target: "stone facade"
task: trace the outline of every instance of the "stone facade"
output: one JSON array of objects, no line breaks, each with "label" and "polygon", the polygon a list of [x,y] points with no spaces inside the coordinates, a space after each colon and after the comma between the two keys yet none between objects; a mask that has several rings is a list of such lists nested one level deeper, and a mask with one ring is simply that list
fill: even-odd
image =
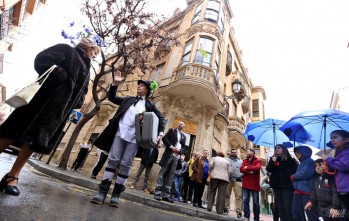
[{"label": "stone facade", "polygon": [[[232,13],[227,1],[214,1],[217,7],[221,8],[217,11],[211,8],[213,1],[209,0],[190,1],[190,6],[185,10],[174,15],[164,26],[176,30],[181,33],[180,46],[158,49],[156,53],[164,55],[155,66],[159,67],[151,73],[143,77],[143,79],[156,80],[159,84],[159,89],[154,93],[153,100],[164,115],[167,121],[165,133],[170,128],[176,126],[178,121],[184,121],[186,125],[184,129],[188,141],[186,155],[188,159],[191,152],[202,153],[203,150],[209,150],[211,158],[218,151],[226,153],[235,147],[242,156],[244,148],[249,145],[243,135],[246,126],[250,121],[263,120],[263,115],[252,117],[252,106],[250,98],[258,99],[260,103],[258,113],[264,113],[263,104],[265,97],[263,88],[254,86],[242,61],[241,53],[230,22]],[[83,129],[77,141],[70,159],[70,165],[75,159],[80,143],[94,136],[98,136],[117,110],[117,106],[105,100],[98,114]],[[127,79],[120,87],[123,96],[128,94],[135,95],[137,74],[127,75]],[[96,162],[95,149],[93,149],[86,161],[82,170],[87,173],[91,173],[92,168]],[[54,159],[57,163],[75,125],[73,125],[67,130],[67,134],[60,145]],[[150,190],[154,188],[160,167],[154,164],[149,183]],[[242,83],[242,88],[238,94],[231,96],[234,79]],[[132,181],[138,169],[140,161],[136,157],[128,183]],[[213,11],[218,14],[218,21],[212,20],[207,11]],[[90,94],[86,100],[84,108],[88,109],[93,101]],[[107,78],[103,81],[105,86],[111,83],[111,79]],[[165,149],[161,148],[159,152],[159,160]],[[143,174],[137,187],[141,187]]]}]

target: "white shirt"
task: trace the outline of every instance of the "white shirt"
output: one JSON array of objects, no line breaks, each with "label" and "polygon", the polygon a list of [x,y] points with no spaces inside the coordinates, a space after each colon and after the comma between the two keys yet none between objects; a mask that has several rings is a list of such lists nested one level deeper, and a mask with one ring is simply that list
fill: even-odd
[{"label": "white shirt", "polygon": [[87,143],[82,143],[80,146],[81,149],[85,148],[89,150],[90,152],[91,148],[91,145]]},{"label": "white shirt", "polygon": [[[178,140],[174,148],[175,148],[180,151],[181,150],[181,146],[180,142],[181,138],[181,134],[180,129],[179,131],[177,127],[176,132],[177,130],[177,136]],[[179,158],[180,154],[179,153],[177,154],[178,153],[173,153],[173,157],[174,156],[177,158]]]},{"label": "white shirt", "polygon": [[120,136],[122,140],[128,141],[126,142],[136,143],[135,128],[135,118],[136,114],[145,112],[145,101],[146,103],[145,96],[137,102],[135,106],[133,105],[132,104],[121,118],[119,122],[119,126],[116,135]]}]

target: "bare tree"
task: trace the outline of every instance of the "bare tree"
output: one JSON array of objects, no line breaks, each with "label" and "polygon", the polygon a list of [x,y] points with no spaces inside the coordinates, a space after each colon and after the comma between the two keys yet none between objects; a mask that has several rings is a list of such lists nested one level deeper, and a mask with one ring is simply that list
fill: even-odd
[{"label": "bare tree", "polygon": [[165,18],[159,18],[153,13],[147,12],[146,8],[148,4],[148,0],[86,0],[81,11],[89,18],[90,24],[93,30],[100,38],[99,40],[105,42],[106,47],[103,47],[101,54],[102,59],[97,70],[93,69],[95,73],[95,76],[92,87],[94,106],[88,113],[84,113],[83,117],[74,130],[65,150],[62,156],[62,159],[58,167],[66,169],[70,155],[79,134],[84,125],[97,114],[100,108],[102,100],[106,98],[106,93],[103,94],[97,93],[100,79],[107,74],[113,74],[116,69],[120,69],[124,76],[133,73],[137,68],[137,72],[144,77],[146,73],[149,73],[154,67],[156,57],[155,51],[158,47],[163,48],[170,48],[178,43],[178,36],[174,36],[172,30],[166,30],[161,26]]}]

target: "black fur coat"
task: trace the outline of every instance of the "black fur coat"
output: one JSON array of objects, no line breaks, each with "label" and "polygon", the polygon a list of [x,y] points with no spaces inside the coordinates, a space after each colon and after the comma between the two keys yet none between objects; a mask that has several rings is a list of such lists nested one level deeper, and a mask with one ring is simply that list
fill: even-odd
[{"label": "black fur coat", "polygon": [[84,51],[79,48],[73,48],[66,44],[58,44],[40,52],[36,57],[34,63],[34,67],[39,75],[43,74],[50,67],[55,64],[58,66],[51,73],[36,95],[28,105],[15,109],[7,119],[0,127],[0,137],[13,139],[17,142],[24,143],[30,143],[32,149],[36,152],[46,154],[50,153],[61,134],[67,119],[73,108],[80,108],[83,103],[85,95],[88,89],[90,59],[84,56]]}]

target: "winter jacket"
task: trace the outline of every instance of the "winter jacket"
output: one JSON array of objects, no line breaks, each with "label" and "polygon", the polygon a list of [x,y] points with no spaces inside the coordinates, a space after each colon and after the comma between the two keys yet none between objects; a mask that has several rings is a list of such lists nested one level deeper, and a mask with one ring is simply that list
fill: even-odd
[{"label": "winter jacket", "polygon": [[227,157],[228,163],[229,161],[231,172],[230,170],[229,176],[229,180],[232,181],[237,181],[241,182],[242,181],[243,173],[240,172],[240,168],[242,164],[243,161],[239,158],[238,157],[234,158],[233,157],[229,157],[228,159]]},{"label": "winter jacket", "polygon": [[203,183],[203,179],[207,177],[209,173],[205,174],[205,161],[208,160],[203,157],[199,157],[201,158],[195,160],[192,165],[193,174],[192,175],[190,179],[195,182],[202,183]]},{"label": "winter jacket", "polygon": [[34,68],[40,76],[53,65],[58,65],[51,73],[29,104],[15,109],[7,119],[0,127],[0,137],[13,139],[21,143],[31,143],[30,148],[35,152],[45,154],[49,154],[59,139],[62,133],[67,120],[73,108],[81,108],[88,89],[90,63],[90,59],[84,55],[84,51],[80,48],[73,48],[66,44],[58,44],[44,50],[37,54],[34,63]]},{"label": "winter jacket", "polygon": [[191,159],[187,162],[188,168],[189,177],[191,177],[193,173],[192,165],[194,161],[195,160]]},{"label": "winter jacket", "polygon": [[326,159],[326,163],[333,169],[337,171],[335,176],[336,180],[337,188],[338,192],[349,192],[349,143],[347,143],[345,149],[340,152],[339,152],[335,158],[330,157]]},{"label": "winter jacket", "polygon": [[274,162],[271,157],[270,159],[267,166],[266,167],[267,172],[271,173],[270,178],[270,187],[274,189],[278,188],[279,189],[293,189],[292,180],[291,182],[290,176],[296,172],[298,166],[296,160],[293,158],[289,158],[285,161],[280,161],[282,160],[278,157],[277,161]]},{"label": "winter jacket", "polygon": [[212,158],[210,162],[210,171],[211,179],[216,179],[223,180],[229,182],[230,165],[227,159],[224,158],[219,156],[215,156],[217,157]]},{"label": "winter jacket", "polygon": [[[172,146],[176,146],[176,145],[178,141],[181,145],[181,149],[179,153],[179,155],[184,153],[186,148],[185,146],[186,140],[186,139],[185,135],[181,132],[180,133],[180,137],[178,137],[178,132],[177,134],[178,129],[176,128],[170,128],[167,133],[166,133],[162,139],[163,142],[165,146],[165,150],[163,154],[159,163],[160,166],[164,166],[168,161],[172,155],[173,153],[172,149],[170,148],[172,144]],[[175,169],[181,169],[181,160],[179,160],[177,164],[177,168]]]},{"label": "winter jacket", "polygon": [[340,209],[341,205],[337,191],[336,185],[335,182],[334,177],[330,175],[325,174],[322,176],[318,176],[318,177],[314,179],[314,184],[313,188],[314,188],[309,201],[310,201],[315,204],[316,204],[320,207],[326,207],[326,208],[330,207],[336,209]]},{"label": "winter jacket", "polygon": [[152,167],[152,166],[157,160],[159,152],[157,148],[148,148],[150,149],[143,148],[139,148],[141,161],[141,164],[143,164],[147,167]]},{"label": "winter jacket", "polygon": [[188,168],[187,162],[183,160],[181,163],[182,165],[181,164],[181,169],[176,170],[175,172],[175,176],[183,176],[186,172],[187,174]]},{"label": "winter jacket", "polygon": [[297,149],[302,155],[301,159],[295,174],[291,175],[291,178],[294,189],[303,192],[307,193],[311,193],[313,189],[313,185],[315,176],[316,176],[314,160],[311,158],[312,152],[311,148],[307,146],[298,146]]},{"label": "winter jacket", "polygon": [[[121,118],[126,112],[130,106],[134,104],[136,97],[132,96],[120,97],[116,96],[117,86],[112,85],[109,90],[108,97],[109,101],[118,105],[120,105],[117,111],[111,120],[110,120],[108,125],[99,136],[94,143],[94,145],[101,149],[109,152],[115,137],[115,135],[119,126],[119,122]],[[161,113],[156,107],[154,103],[147,99],[146,98],[145,107],[146,112],[154,112],[159,119],[159,123],[158,130],[159,133],[164,131],[165,127],[165,118]]]},{"label": "winter jacket", "polygon": [[[240,168],[240,171],[244,174],[242,182],[242,188],[258,191],[260,191],[260,176],[261,164],[262,166],[261,160],[260,160],[254,156],[253,157],[250,161],[250,159],[247,159],[243,160],[243,162]],[[243,168],[247,165],[247,169]]]}]

